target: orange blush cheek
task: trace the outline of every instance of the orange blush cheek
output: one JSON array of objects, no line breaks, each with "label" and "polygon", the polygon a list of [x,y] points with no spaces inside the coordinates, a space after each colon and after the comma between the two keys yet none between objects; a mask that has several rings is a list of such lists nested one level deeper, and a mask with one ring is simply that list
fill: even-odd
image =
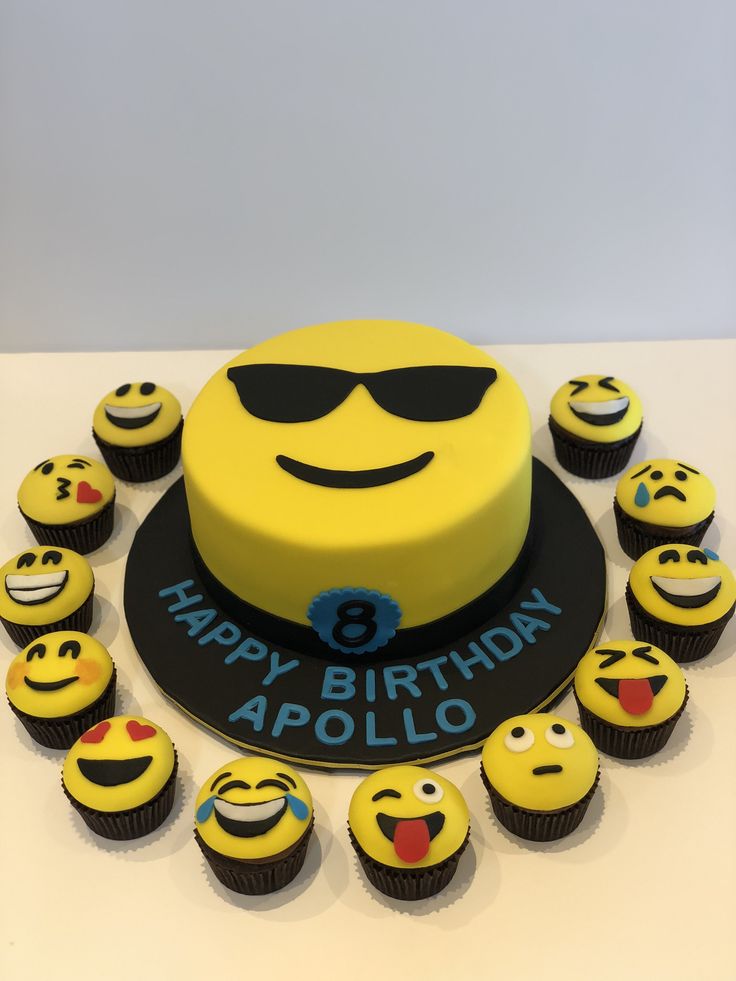
[{"label": "orange blush cheek", "polygon": [[10,689],[15,689],[23,682],[26,672],[25,665],[17,663],[10,667],[7,680],[7,684]]},{"label": "orange blush cheek", "polygon": [[91,684],[96,681],[100,674],[100,666],[94,661],[81,658],[77,661],[76,668],[76,672],[82,684]]}]

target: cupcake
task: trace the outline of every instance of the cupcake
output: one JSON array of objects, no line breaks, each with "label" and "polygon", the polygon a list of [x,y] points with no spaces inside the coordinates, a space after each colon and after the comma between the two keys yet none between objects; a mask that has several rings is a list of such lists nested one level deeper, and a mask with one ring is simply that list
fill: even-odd
[{"label": "cupcake", "polygon": [[93,436],[112,473],[119,478],[132,482],[143,482],[157,479],[172,471],[180,458],[183,421],[180,403],[171,392],[150,382],[137,383],[125,383],[104,397],[96,407],[93,419]]},{"label": "cupcake", "polygon": [[446,887],[454,875],[461,855],[469,841],[469,815],[466,803],[458,788],[444,777],[418,766],[400,765],[386,768],[373,773],[358,786],[350,802],[348,827],[350,838],[367,878],[376,889],[394,899],[415,901],[431,897]]},{"label": "cupcake", "polygon": [[100,462],[83,456],[61,455],[40,462],[26,475],[18,491],[18,506],[38,544],[69,548],[81,554],[86,554],[100,547],[112,534],[114,519],[115,484],[111,472]]},{"label": "cupcake", "polygon": [[690,465],[670,459],[657,459],[635,464],[622,476],[617,484],[614,501],[614,509],[620,545],[629,558],[637,559],[645,552],[660,545],[678,543],[695,546],[700,544],[714,516],[715,490],[709,479]]},{"label": "cupcake", "polygon": [[619,472],[627,465],[642,428],[642,406],[636,393],[625,383],[611,376],[583,375],[564,383],[553,396],[550,408],[549,425],[558,462],[567,470],[575,475],[590,479],[609,477]]},{"label": "cupcake", "polygon": [[565,719],[546,713],[535,713],[510,718],[497,727],[484,744],[481,762],[481,777],[490,797],[492,807],[497,820],[512,833],[527,840],[550,841],[564,837],[580,825],[595,791],[599,778],[598,755],[594,744],[582,729]]},{"label": "cupcake", "polygon": [[177,755],[169,737],[161,728],[145,718],[133,716],[116,716],[101,721],[81,735],[69,750],[63,767],[62,786],[67,798],[93,832],[103,837],[116,840],[127,840],[141,837],[157,829],[170,813],[174,801],[177,765]]},{"label": "cupcake", "polygon": [[732,572],[712,550],[694,548],[688,545],[661,545],[643,554],[633,566],[627,583],[626,596],[633,636],[642,641],[653,644],[665,651],[678,663],[700,660],[713,650],[736,607],[736,581]]},{"label": "cupcake", "polygon": [[260,757],[237,758],[223,766],[210,776],[200,790],[195,803],[195,839],[217,879],[231,890],[248,895],[261,895],[281,889],[293,880],[303,866],[314,823],[312,799],[309,789],[297,772],[283,762]]},{"label": "cupcake", "polygon": [[624,759],[639,759],[656,753],[666,744],[687,703],[688,691],[682,671],[670,657],[657,647],[635,640],[631,641],[612,641],[591,650],[581,659],[574,677],[574,693],[579,709],[581,724],[601,752]]},{"label": "cupcake", "polygon": [[6,693],[10,707],[33,739],[41,745],[55,749],[68,749],[88,729],[115,712],[115,668],[107,650],[94,638],[78,631],[55,631],[41,636],[20,652],[10,664],[6,678]]},{"label": "cupcake", "polygon": [[15,556],[0,567],[0,620],[17,647],[24,647],[40,636],[51,631],[70,630],[85,632],[90,629],[93,609],[94,577],[89,563],[79,554],[66,548],[33,547]]}]

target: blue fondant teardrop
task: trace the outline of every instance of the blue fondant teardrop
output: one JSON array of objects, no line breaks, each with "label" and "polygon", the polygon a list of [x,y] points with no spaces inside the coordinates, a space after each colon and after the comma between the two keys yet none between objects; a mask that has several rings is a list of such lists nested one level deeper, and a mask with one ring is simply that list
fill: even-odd
[{"label": "blue fondant teardrop", "polygon": [[644,483],[640,482],[637,488],[635,496],[635,504],[639,507],[646,507],[650,501],[650,495],[648,490]]},{"label": "blue fondant teardrop", "polygon": [[703,551],[708,558],[712,560],[718,561],[720,556],[712,550],[708,548],[704,548]]},{"label": "blue fondant teardrop", "polygon": [[198,823],[204,823],[211,815],[215,805],[216,795],[214,795],[203,802],[197,810],[196,815],[196,819]]},{"label": "blue fondant teardrop", "polygon": [[309,808],[302,800],[291,794],[287,793],[286,798],[291,811],[298,820],[306,820],[309,815]]}]

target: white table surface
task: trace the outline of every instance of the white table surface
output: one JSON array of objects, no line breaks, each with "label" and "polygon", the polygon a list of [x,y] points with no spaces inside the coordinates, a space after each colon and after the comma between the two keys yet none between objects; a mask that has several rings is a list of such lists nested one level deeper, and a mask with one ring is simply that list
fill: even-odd
[{"label": "white table surface", "polygon": [[[496,826],[478,775],[477,754],[437,766],[464,791],[472,815],[472,837],[450,888],[430,901],[398,904],[376,893],[363,879],[345,832],[347,808],[357,775],[305,772],[316,802],[316,831],[302,872],[292,885],[272,896],[251,898],[230,893],[209,874],[192,836],[193,803],[199,784],[237,751],[198,727],[159,694],[132,646],[122,611],[123,566],[136,527],[178,473],[149,485],[118,484],[117,525],[112,540],[90,557],[98,585],[92,632],[109,648],[118,668],[119,711],[147,715],[168,730],[180,753],[180,780],[172,816],[158,832],[138,842],[113,843],[94,837],[68,804],[58,783],[63,754],[36,746],[8,709],[0,711],[2,802],[0,826],[0,976],[7,979],[290,978],[473,978],[734,979],[736,968],[736,617],[709,658],[686,669],[691,698],[668,746],[651,760],[625,763],[602,757],[602,783],[580,829],[553,845],[525,843]],[[562,381],[588,371],[623,377],[641,394],[646,426],[633,458],[676,456],[704,469],[718,488],[716,519],[704,542],[736,565],[736,459],[734,453],[736,341],[500,346],[491,350],[519,381],[531,405],[535,454],[555,469],[581,500],[603,540],[608,557],[609,607],[604,638],[630,637],[623,592],[630,563],[618,545],[611,507],[615,479],[589,483],[569,476],[555,462],[546,423],[549,397]],[[0,357],[0,430],[2,434],[0,553],[3,562],[33,542],[15,506],[16,488],[27,469],[56,452],[98,454],[90,432],[92,408],[104,392],[127,380],[150,379],[176,391],[186,409],[201,386],[232,352],[195,351],[174,353],[8,355]],[[6,667],[15,649],[2,631],[0,650]],[[558,711],[577,721],[574,701],[568,693]]]}]

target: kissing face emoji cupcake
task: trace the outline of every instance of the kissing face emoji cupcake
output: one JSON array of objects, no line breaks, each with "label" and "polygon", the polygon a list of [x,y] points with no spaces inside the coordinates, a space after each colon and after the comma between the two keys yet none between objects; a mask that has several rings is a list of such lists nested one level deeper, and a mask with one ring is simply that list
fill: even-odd
[{"label": "kissing face emoji cupcake", "polygon": [[417,900],[429,897],[444,889],[455,873],[459,859],[469,840],[469,816],[466,802],[457,787],[444,777],[418,766],[400,765],[386,768],[371,774],[356,789],[349,807],[349,835],[368,879],[380,891],[394,899]]},{"label": "kissing face emoji cupcake", "polygon": [[226,764],[208,778],[198,794],[195,807],[195,839],[218,880],[234,891],[252,895],[269,893],[282,888],[294,879],[303,865],[314,822],[311,793],[299,774],[283,762],[260,757],[237,759]]},{"label": "kissing face emoji cupcake", "polygon": [[675,544],[657,547],[645,553],[633,566],[626,589],[626,596],[633,634],[638,638],[661,648],[679,663],[691,662],[700,659],[712,651],[736,608],[736,581],[732,572],[712,550],[695,548],[688,545]]}]

